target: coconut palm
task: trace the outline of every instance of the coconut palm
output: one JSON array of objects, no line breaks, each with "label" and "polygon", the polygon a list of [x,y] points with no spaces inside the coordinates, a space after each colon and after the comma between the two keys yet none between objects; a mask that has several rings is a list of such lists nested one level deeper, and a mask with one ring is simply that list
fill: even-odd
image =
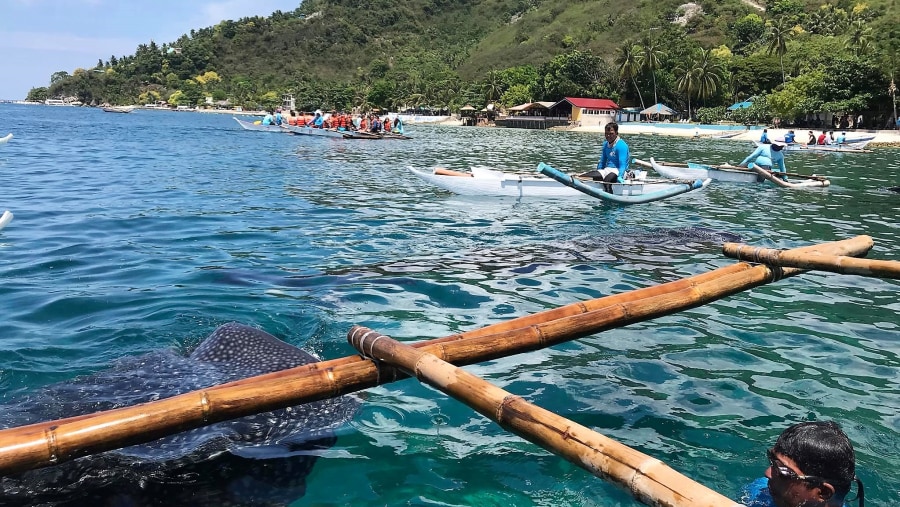
[{"label": "coconut palm", "polygon": [[872,30],[863,20],[857,20],[850,24],[850,28],[846,47],[854,51],[856,55],[861,57],[872,51]]},{"label": "coconut palm", "polygon": [[695,58],[692,54],[689,58],[679,64],[673,71],[677,77],[676,84],[677,90],[687,95],[688,107],[688,118],[691,118],[691,96],[696,92],[696,74],[694,64]]},{"label": "coconut palm", "polygon": [[784,84],[786,80],[784,69],[784,55],[787,51],[787,43],[790,39],[792,35],[792,31],[793,27],[787,19],[783,17],[771,19],[767,24],[769,43],[768,54],[776,53],[780,59],[783,81]]},{"label": "coconut palm", "polygon": [[654,92],[654,104],[658,103],[656,80],[656,70],[660,68],[660,59],[665,55],[659,43],[655,41],[648,35],[644,40],[643,44],[640,48],[639,56],[639,60],[641,68],[650,72],[653,78]]},{"label": "coconut palm", "polygon": [[694,78],[698,97],[702,102],[716,95],[725,81],[727,72],[723,61],[714,55],[712,49],[706,49],[697,53],[694,63]]},{"label": "coconut palm", "polygon": [[635,81],[635,77],[640,71],[640,46],[629,41],[617,48],[617,53],[615,63],[617,66],[619,74],[623,79],[630,79],[639,96],[642,110],[646,108],[641,92]]}]

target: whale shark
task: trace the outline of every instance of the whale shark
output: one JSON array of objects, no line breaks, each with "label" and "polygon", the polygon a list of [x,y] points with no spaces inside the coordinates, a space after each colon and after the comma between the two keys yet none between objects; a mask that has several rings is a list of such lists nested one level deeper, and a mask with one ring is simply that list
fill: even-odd
[{"label": "whale shark", "polygon": [[[90,505],[132,506],[155,505],[285,505],[303,496],[306,479],[317,459],[336,443],[337,431],[355,415],[361,400],[352,394],[213,424],[137,445],[0,478],[0,505],[44,505],[49,506]],[[186,357],[173,351],[157,351],[137,357],[123,359],[108,370],[45,387],[0,408],[0,429],[118,408],[169,397],[239,379],[317,362],[318,358],[259,329],[234,322],[219,326]]]}]

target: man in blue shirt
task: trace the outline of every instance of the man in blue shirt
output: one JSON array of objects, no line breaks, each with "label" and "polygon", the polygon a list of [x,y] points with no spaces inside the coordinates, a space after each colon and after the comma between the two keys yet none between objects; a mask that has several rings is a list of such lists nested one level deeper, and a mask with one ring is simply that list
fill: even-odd
[{"label": "man in blue shirt", "polygon": [[768,137],[767,130],[768,129],[764,129],[763,131],[759,142],[764,144],[768,144],[770,141]]},{"label": "man in blue shirt", "polygon": [[612,193],[612,183],[616,182],[623,183],[631,161],[630,152],[627,143],[618,136],[619,127],[617,123],[611,122],[606,124],[604,131],[605,140],[602,147],[601,156],[597,168],[604,183],[604,190],[608,193]]},{"label": "man in blue shirt", "polygon": [[[786,169],[783,147],[785,146],[783,142],[776,141],[769,144],[761,144],[738,165],[741,167],[750,167],[750,164],[755,164],[769,171],[785,173]],[[781,175],[782,180],[786,180],[785,176]]]}]

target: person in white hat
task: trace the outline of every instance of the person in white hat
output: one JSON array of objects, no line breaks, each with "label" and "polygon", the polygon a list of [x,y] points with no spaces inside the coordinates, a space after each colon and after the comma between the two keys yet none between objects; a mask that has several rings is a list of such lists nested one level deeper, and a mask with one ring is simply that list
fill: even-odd
[{"label": "person in white hat", "polygon": [[[750,167],[752,163],[769,171],[776,172],[785,173],[786,171],[784,152],[785,143],[781,140],[771,140],[769,144],[761,144],[738,165],[741,167]],[[782,179],[786,180],[785,176],[781,175]]]}]

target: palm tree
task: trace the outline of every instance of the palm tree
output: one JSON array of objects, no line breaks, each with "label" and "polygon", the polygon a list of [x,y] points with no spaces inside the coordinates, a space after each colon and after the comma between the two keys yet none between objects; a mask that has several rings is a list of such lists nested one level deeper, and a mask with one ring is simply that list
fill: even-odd
[{"label": "palm tree", "polygon": [[642,110],[646,108],[641,92],[635,81],[635,76],[640,72],[640,46],[634,44],[629,41],[617,48],[617,53],[615,62],[617,66],[620,76],[624,79],[630,79],[635,89],[639,95]]},{"label": "palm tree", "polygon": [[770,40],[768,50],[768,54],[776,53],[780,58],[783,80],[783,85],[786,81],[784,66],[784,55],[787,51],[787,43],[791,37],[793,27],[785,17],[780,17],[772,20],[767,23],[768,29],[768,36]]},{"label": "palm tree", "polygon": [[501,71],[493,70],[489,70],[484,83],[484,91],[487,104],[493,102],[500,98],[504,92],[503,87]]},{"label": "palm tree", "polygon": [[872,50],[871,39],[872,30],[866,23],[861,20],[857,20],[850,24],[850,30],[847,42],[846,47],[853,50],[857,56],[863,56]]},{"label": "palm tree", "polygon": [[688,118],[691,118],[691,97],[695,91],[697,85],[695,67],[695,55],[692,54],[687,60],[680,63],[673,71],[677,77],[676,85],[678,90],[686,95],[688,100]]},{"label": "palm tree", "polygon": [[716,95],[719,91],[726,78],[726,69],[724,63],[718,58],[714,56],[712,49],[706,49],[699,52],[694,63],[695,84],[697,93],[700,100],[704,101]]},{"label": "palm tree", "polygon": [[653,41],[652,37],[648,35],[645,39],[643,44],[640,48],[639,59],[641,67],[646,70],[652,73],[654,89],[654,104],[658,103],[656,80],[656,70],[660,68],[660,59],[665,55],[658,42]]}]

